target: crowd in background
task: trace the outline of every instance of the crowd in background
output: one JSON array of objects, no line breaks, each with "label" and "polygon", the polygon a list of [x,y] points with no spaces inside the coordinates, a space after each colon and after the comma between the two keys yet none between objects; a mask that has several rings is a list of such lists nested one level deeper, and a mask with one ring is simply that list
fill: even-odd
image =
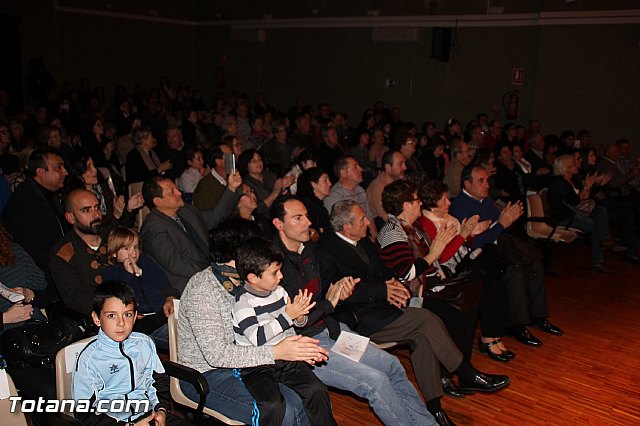
[{"label": "crowd in background", "polygon": [[[24,294],[29,304],[1,304],[3,331],[40,315],[38,308],[89,318],[93,291],[105,281],[124,281],[135,290],[141,315],[134,329],[152,337],[160,351],[168,351],[167,317],[173,310],[173,299],[186,296],[185,319],[180,318],[181,346],[187,348],[180,360],[204,373],[233,367],[230,354],[213,354],[195,347],[200,335],[194,321],[213,322],[205,315],[208,284],[223,283],[230,294],[246,280],[235,268],[237,248],[257,235],[275,242],[283,275],[281,284],[293,299],[300,290],[313,291],[315,322],[294,327],[298,333],[326,343],[344,326],[379,342],[410,342],[418,387],[427,402],[426,409],[416,392],[380,382],[388,397],[349,387],[319,367],[314,370],[324,384],[350,390],[367,400],[386,425],[410,411],[416,424],[453,425],[440,403],[443,393],[456,397],[502,389],[510,383],[509,377],[479,372],[470,364],[478,319],[481,327],[478,349],[498,362],[510,362],[516,354],[505,346],[505,335],[532,346],[543,345],[528,329],[532,326],[557,336],[564,332],[548,320],[543,258],[525,235],[527,194],[543,193],[550,223],[583,231],[591,247],[591,265],[595,273],[616,273],[605,262],[605,251],[619,252],[625,261],[638,265],[636,238],[640,208],[640,164],[626,139],[595,144],[588,129],[551,134],[535,118],[525,126],[501,117],[499,108],[465,122],[452,118],[445,123],[404,121],[399,108],[376,101],[356,120],[326,102],[310,107],[300,98],[286,111],[270,105],[264,92],[254,98],[236,91],[205,101],[197,88],[163,77],[154,89],[116,87],[112,104],[103,89],[83,80],[79,88],[58,84],[42,69],[29,88],[30,111],[0,111],[0,208],[2,212],[0,281]],[[461,309],[436,298],[440,282],[465,272],[481,277],[483,287],[476,301]],[[52,382],[28,383],[33,374],[52,379],[51,371],[35,368],[15,372],[28,395],[52,395]],[[372,349],[367,368],[402,382],[404,372],[385,370],[395,362]],[[258,365],[280,359],[276,355],[236,354],[237,367]],[[207,332],[221,341],[233,340],[230,321],[227,329]],[[400,414],[384,411],[384,404],[404,399]],[[243,419],[251,415],[236,406],[228,412]],[[293,352],[292,342],[277,343],[283,353]],[[213,390],[221,384],[219,377],[207,376]],[[296,406],[295,397],[285,395],[287,407]],[[339,250],[355,260],[344,265]],[[423,308],[407,308],[416,299]],[[232,311],[218,314],[228,321]],[[352,373],[354,365],[339,366]],[[431,324],[426,332],[418,324]],[[342,282],[342,292],[333,288]]]}]

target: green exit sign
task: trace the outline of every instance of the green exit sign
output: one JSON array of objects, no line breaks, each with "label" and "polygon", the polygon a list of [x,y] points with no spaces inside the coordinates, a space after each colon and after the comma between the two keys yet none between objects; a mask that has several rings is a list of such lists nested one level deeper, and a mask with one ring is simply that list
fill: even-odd
[{"label": "green exit sign", "polygon": [[389,78],[385,80],[385,87],[388,88],[396,88],[398,85],[398,80],[394,78]]}]

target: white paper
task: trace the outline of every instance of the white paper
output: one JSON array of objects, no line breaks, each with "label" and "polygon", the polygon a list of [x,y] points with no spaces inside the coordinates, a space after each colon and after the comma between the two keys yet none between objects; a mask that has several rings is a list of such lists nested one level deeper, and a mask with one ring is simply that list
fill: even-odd
[{"label": "white paper", "polygon": [[13,303],[15,303],[24,299],[26,298],[23,294],[16,292],[12,289],[6,286],[0,282],[0,295],[8,300]]},{"label": "white paper", "polygon": [[3,400],[9,398],[10,394],[8,379],[6,372],[7,371],[3,369],[1,370],[0,371],[0,400]]},{"label": "white paper", "polygon": [[76,343],[66,346],[65,351],[66,373],[71,373],[75,366],[76,361],[80,353],[86,346],[90,342],[79,342],[81,343]]},{"label": "white paper", "polygon": [[342,331],[331,350],[356,362],[359,362],[363,355],[369,343],[370,339],[356,334],[345,331]]}]

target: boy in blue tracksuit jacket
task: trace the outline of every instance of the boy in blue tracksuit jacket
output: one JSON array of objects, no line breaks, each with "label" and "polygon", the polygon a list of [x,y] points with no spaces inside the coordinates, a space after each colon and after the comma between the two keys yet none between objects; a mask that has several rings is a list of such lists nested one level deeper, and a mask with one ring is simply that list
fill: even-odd
[{"label": "boy in blue tracksuit jacket", "polygon": [[[96,288],[92,316],[94,322],[100,328],[97,338],[89,343],[79,355],[73,372],[72,385],[72,396],[74,400],[89,400],[92,408],[105,408],[104,412],[79,413],[77,409],[75,415],[85,425],[113,425],[136,426],[147,425],[164,426],[190,424],[185,420],[169,412],[170,406],[169,380],[157,355],[155,346],[151,338],[143,334],[132,331],[137,315],[137,304],[134,291],[124,283],[116,282],[106,282]],[[140,400],[139,404],[132,403]]]}]

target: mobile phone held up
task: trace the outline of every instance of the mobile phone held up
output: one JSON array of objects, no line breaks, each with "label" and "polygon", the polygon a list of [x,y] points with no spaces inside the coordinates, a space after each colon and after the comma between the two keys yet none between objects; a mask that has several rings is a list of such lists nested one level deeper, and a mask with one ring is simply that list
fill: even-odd
[{"label": "mobile phone held up", "polygon": [[235,154],[224,154],[225,168],[226,174],[229,175],[235,175],[236,173],[236,159]]}]

